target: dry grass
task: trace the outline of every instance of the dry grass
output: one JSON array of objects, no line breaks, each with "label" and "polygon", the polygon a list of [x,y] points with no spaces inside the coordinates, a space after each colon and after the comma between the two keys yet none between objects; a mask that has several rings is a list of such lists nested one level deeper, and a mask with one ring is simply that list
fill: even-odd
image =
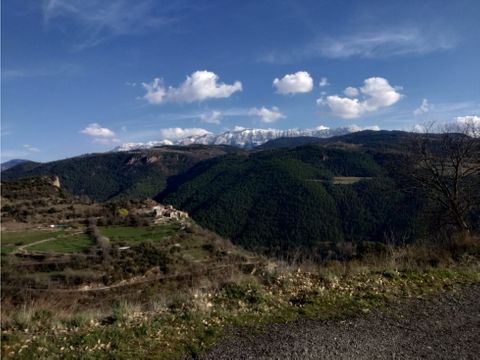
[{"label": "dry grass", "polygon": [[20,307],[11,299],[2,304],[3,358],[46,358],[46,353],[61,358],[123,358],[148,356],[153,353],[162,354],[163,358],[178,358],[186,353],[197,354],[212,344],[221,334],[223,328],[228,325],[247,326],[264,322],[294,320],[302,317],[328,319],[349,316],[368,311],[400,297],[433,294],[462,284],[480,281],[480,270],[477,239],[467,243],[461,242],[449,249],[430,248],[426,245],[393,247],[387,246],[381,254],[366,254],[356,259],[328,261],[322,264],[307,261],[290,263],[270,260],[246,272],[238,268],[227,273],[206,275],[193,282],[179,283],[173,282],[150,288],[143,288],[141,293],[124,294],[101,297],[89,307],[82,304],[83,299],[72,297],[43,297],[26,299]]}]

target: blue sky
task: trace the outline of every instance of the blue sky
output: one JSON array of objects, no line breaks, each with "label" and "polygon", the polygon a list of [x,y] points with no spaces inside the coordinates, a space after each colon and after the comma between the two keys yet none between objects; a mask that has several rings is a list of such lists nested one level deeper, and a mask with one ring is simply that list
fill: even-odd
[{"label": "blue sky", "polygon": [[3,0],[2,8],[2,161],[18,158],[46,161],[92,152],[106,151],[123,142],[136,142],[209,132],[219,133],[238,126],[281,129],[349,126],[354,124],[361,127],[376,126],[382,129],[413,129],[415,125],[430,121],[447,122],[480,116],[480,0],[432,1],[327,1],[273,0],[267,1],[42,0]]}]

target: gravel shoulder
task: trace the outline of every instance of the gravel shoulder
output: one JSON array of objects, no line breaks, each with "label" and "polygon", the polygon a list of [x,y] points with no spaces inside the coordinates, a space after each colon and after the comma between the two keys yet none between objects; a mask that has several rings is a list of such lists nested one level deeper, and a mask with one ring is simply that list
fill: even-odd
[{"label": "gravel shoulder", "polygon": [[473,284],[451,292],[424,299],[408,299],[392,305],[385,309],[377,310],[350,320],[334,321],[323,321],[303,320],[291,323],[268,325],[260,329],[231,329],[226,339],[200,358],[205,359],[478,359],[480,355],[480,284]]}]

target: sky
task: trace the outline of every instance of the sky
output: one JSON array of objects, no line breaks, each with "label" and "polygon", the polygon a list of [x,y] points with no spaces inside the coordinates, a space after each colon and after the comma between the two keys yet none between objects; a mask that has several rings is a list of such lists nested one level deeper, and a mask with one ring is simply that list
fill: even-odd
[{"label": "sky", "polygon": [[87,153],[107,151],[122,143],[169,139],[209,132],[220,133],[237,127],[277,129],[358,126],[385,129],[413,130],[428,122],[480,121],[480,0],[375,1],[297,0],[188,1],[134,0],[3,0],[1,12],[1,155],[2,161],[19,158],[41,161],[49,161]]}]

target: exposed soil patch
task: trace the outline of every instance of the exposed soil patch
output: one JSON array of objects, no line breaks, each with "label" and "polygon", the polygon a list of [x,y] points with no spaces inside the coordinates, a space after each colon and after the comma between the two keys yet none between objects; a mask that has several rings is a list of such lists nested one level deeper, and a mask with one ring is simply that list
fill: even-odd
[{"label": "exposed soil patch", "polygon": [[452,292],[426,299],[410,299],[397,303],[386,309],[374,311],[369,314],[349,320],[324,322],[307,320],[292,323],[271,325],[258,329],[232,329],[227,339],[200,358],[205,359],[423,359],[477,359],[480,353],[480,284],[474,284]]}]

